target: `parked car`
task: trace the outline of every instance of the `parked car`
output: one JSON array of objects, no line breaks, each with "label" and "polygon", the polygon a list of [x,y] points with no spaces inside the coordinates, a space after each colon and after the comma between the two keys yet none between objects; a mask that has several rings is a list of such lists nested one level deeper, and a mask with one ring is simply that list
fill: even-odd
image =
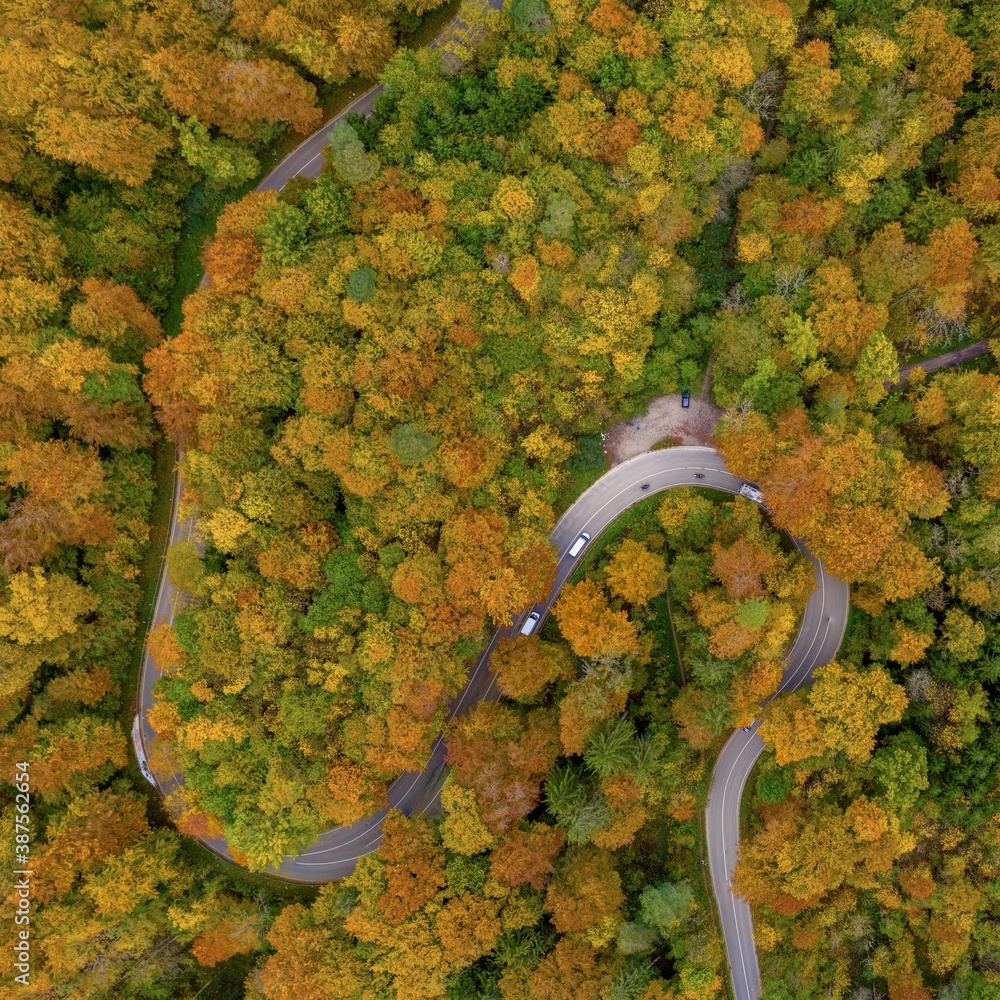
[{"label": "parked car", "polygon": [[751,500],[756,503],[763,505],[764,501],[764,497],[760,490],[748,483],[743,483],[739,490],[739,494]]},{"label": "parked car", "polygon": [[534,611],[530,613],[520,629],[520,634],[525,635],[530,635],[534,630],[540,618],[540,614]]},{"label": "parked car", "polygon": [[690,397],[691,395],[689,390],[683,390],[681,397],[681,403],[682,407],[687,408],[690,406]]},{"label": "parked car", "polygon": [[591,539],[591,535],[586,532],[582,532],[574,542],[569,551],[570,558],[578,556],[587,543]]}]

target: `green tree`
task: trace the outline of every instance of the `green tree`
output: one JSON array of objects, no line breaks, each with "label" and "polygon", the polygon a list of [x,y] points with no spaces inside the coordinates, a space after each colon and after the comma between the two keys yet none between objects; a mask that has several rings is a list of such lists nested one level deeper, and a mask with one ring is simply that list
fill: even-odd
[{"label": "green tree", "polygon": [[388,443],[389,450],[394,454],[401,464],[408,466],[417,465],[429,457],[436,451],[438,444],[438,439],[415,423],[399,424],[389,436]]},{"label": "green tree", "polygon": [[367,302],[374,298],[376,287],[376,273],[372,268],[364,267],[352,272],[348,280],[347,291],[348,296],[355,301],[362,302]]},{"label": "green tree", "polygon": [[694,906],[694,896],[687,884],[665,881],[655,885],[646,886],[640,897],[639,921],[645,926],[657,930],[664,938],[691,913]]},{"label": "green tree", "polygon": [[203,174],[208,187],[220,190],[238,187],[253,179],[261,168],[256,157],[232,140],[225,137],[212,139],[207,128],[195,117],[189,117],[182,122],[178,121],[179,147],[185,161]]},{"label": "green tree", "polygon": [[802,365],[816,357],[819,352],[819,336],[813,329],[811,318],[805,318],[796,313],[791,313],[781,321],[784,331],[783,343],[798,365]]},{"label": "green tree", "polygon": [[885,799],[896,814],[902,816],[916,805],[921,793],[929,788],[927,751],[912,733],[903,733],[892,737],[887,745],[879,748],[873,756],[870,765],[873,776],[881,787]]},{"label": "green tree", "polygon": [[980,648],[986,637],[985,626],[958,608],[951,608],[946,612],[942,631],[942,640],[949,655],[956,661],[965,662],[974,660],[978,657]]},{"label": "green tree", "polygon": [[344,181],[355,187],[362,185],[373,178],[379,170],[379,160],[377,156],[366,151],[355,130],[348,122],[340,120],[329,133],[329,141],[330,156],[335,170]]},{"label": "green tree", "polygon": [[781,771],[772,771],[761,774],[757,781],[757,794],[761,801],[768,803],[777,803],[783,801],[787,796],[791,788],[791,784],[786,776]]}]

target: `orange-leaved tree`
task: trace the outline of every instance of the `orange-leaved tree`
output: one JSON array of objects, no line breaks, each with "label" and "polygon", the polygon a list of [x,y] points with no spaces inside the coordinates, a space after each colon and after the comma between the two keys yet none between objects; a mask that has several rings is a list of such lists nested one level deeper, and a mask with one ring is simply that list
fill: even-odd
[{"label": "orange-leaved tree", "polygon": [[565,586],[553,609],[553,613],[563,634],[577,655],[585,657],[597,657],[614,654],[622,655],[635,651],[637,640],[636,632],[625,611],[612,611],[605,594],[600,585],[588,578],[577,583]]}]

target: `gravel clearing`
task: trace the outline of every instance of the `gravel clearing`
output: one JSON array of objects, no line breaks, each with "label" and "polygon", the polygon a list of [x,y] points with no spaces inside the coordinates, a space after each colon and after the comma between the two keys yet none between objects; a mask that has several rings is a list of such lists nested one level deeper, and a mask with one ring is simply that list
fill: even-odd
[{"label": "gravel clearing", "polygon": [[658,443],[693,445],[714,445],[714,428],[723,411],[710,400],[710,369],[706,373],[701,393],[692,394],[689,408],[682,408],[680,393],[658,396],[651,400],[646,414],[640,417],[620,421],[612,425],[603,438],[603,446],[611,467],[650,450]]}]

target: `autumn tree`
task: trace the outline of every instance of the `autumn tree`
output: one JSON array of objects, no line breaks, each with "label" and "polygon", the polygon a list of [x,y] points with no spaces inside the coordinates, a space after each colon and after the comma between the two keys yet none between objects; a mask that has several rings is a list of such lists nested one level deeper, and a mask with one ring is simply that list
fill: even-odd
[{"label": "autumn tree", "polygon": [[831,572],[847,581],[865,583],[874,601],[897,600],[930,588],[940,577],[940,570],[905,533],[913,517],[933,518],[945,510],[948,502],[940,472],[932,464],[911,462],[899,450],[879,447],[869,432],[862,430],[849,435],[829,428],[818,434],[809,426],[803,411],[788,411],[771,426],[761,414],[723,429],[720,447],[734,467],[760,484],[777,524],[799,537],[808,537],[814,552],[825,561]]},{"label": "autumn tree", "polygon": [[589,580],[583,580],[578,583],[565,586],[552,611],[562,632],[578,656],[597,657],[612,654],[625,654],[634,650],[636,641],[635,630],[624,611],[611,611],[601,586]]},{"label": "autumn tree", "polygon": [[567,854],[557,878],[549,884],[546,894],[546,907],[557,930],[561,932],[585,932],[595,946],[599,945],[603,936],[615,932],[624,898],[620,886],[620,879],[613,866],[611,853],[593,848],[586,848]]},{"label": "autumn tree", "polygon": [[471,712],[455,721],[448,743],[446,758],[460,784],[475,791],[483,819],[493,832],[503,833],[532,810],[539,800],[542,780],[557,757],[556,731],[551,715],[539,710],[532,711],[523,719],[511,709],[500,705],[482,702]]},{"label": "autumn tree", "polygon": [[900,720],[907,703],[904,689],[893,682],[884,668],[876,667],[860,672],[832,661],[814,672],[814,681],[804,696],[797,693],[774,700],[767,708],[761,730],[764,739],[774,744],[778,763],[783,764],[840,751],[853,761],[863,761],[871,756],[880,726]]},{"label": "autumn tree", "polygon": [[170,139],[152,125],[135,117],[96,118],[79,111],[51,107],[45,113],[37,133],[37,149],[53,157],[96,169],[132,187],[140,186],[151,178],[157,154],[172,146]]},{"label": "autumn tree", "polygon": [[573,663],[562,648],[544,641],[535,636],[514,639],[504,638],[499,641],[490,659],[491,669],[498,674],[500,691],[506,696],[519,699],[531,699],[537,696],[551,683],[568,678],[574,672]]},{"label": "autumn tree", "polygon": [[644,605],[654,596],[662,592],[666,585],[666,564],[663,556],[652,552],[642,543],[626,538],[621,543],[606,568],[608,586],[612,594],[619,596],[632,605]]},{"label": "autumn tree", "polygon": [[283,908],[268,931],[267,940],[276,950],[265,962],[260,975],[262,988],[271,1000],[320,1000],[334,993],[348,1000],[360,998],[371,977],[364,962],[349,945],[340,940],[335,929],[320,921],[301,904],[293,904]]},{"label": "autumn tree", "polygon": [[563,750],[567,754],[576,754],[582,751],[590,736],[604,720],[619,713],[624,709],[631,682],[630,663],[610,655],[585,663],[579,677],[570,682],[559,707],[559,727]]},{"label": "autumn tree", "polygon": [[450,850],[469,855],[479,854],[494,843],[494,835],[486,825],[480,813],[475,792],[456,783],[453,778],[448,778],[442,788],[441,801],[446,816],[442,822],[442,843]]},{"label": "autumn tree", "polygon": [[143,351],[156,345],[162,337],[162,325],[130,286],[88,277],[79,286],[85,298],[73,306],[70,313],[70,323],[79,334],[121,353],[123,358],[138,360]]},{"label": "autumn tree", "polygon": [[549,997],[553,1000],[597,1000],[603,987],[610,981],[610,971],[607,961],[601,961],[591,944],[586,939],[567,935],[559,941],[554,949],[545,956],[529,978],[529,987],[533,995]]},{"label": "autumn tree", "polygon": [[526,884],[537,890],[543,889],[554,869],[553,861],[565,844],[565,833],[557,827],[550,827],[544,824],[534,824],[528,829],[515,828],[507,833],[491,854],[491,871],[494,877],[511,887]]},{"label": "autumn tree", "polygon": [[98,607],[99,599],[93,592],[63,574],[56,573],[46,576],[40,567],[36,566],[31,570],[14,573],[9,580],[8,600],[0,607],[0,637],[7,668],[2,694],[7,697],[16,693],[27,683],[42,663],[58,663],[66,661],[79,646],[86,633],[85,617]]},{"label": "autumn tree", "polygon": [[382,842],[379,856],[385,863],[386,887],[378,902],[379,908],[390,923],[398,923],[414,913],[444,885],[444,855],[435,843],[428,821],[422,817],[407,818],[397,811],[391,810],[382,822]]}]

